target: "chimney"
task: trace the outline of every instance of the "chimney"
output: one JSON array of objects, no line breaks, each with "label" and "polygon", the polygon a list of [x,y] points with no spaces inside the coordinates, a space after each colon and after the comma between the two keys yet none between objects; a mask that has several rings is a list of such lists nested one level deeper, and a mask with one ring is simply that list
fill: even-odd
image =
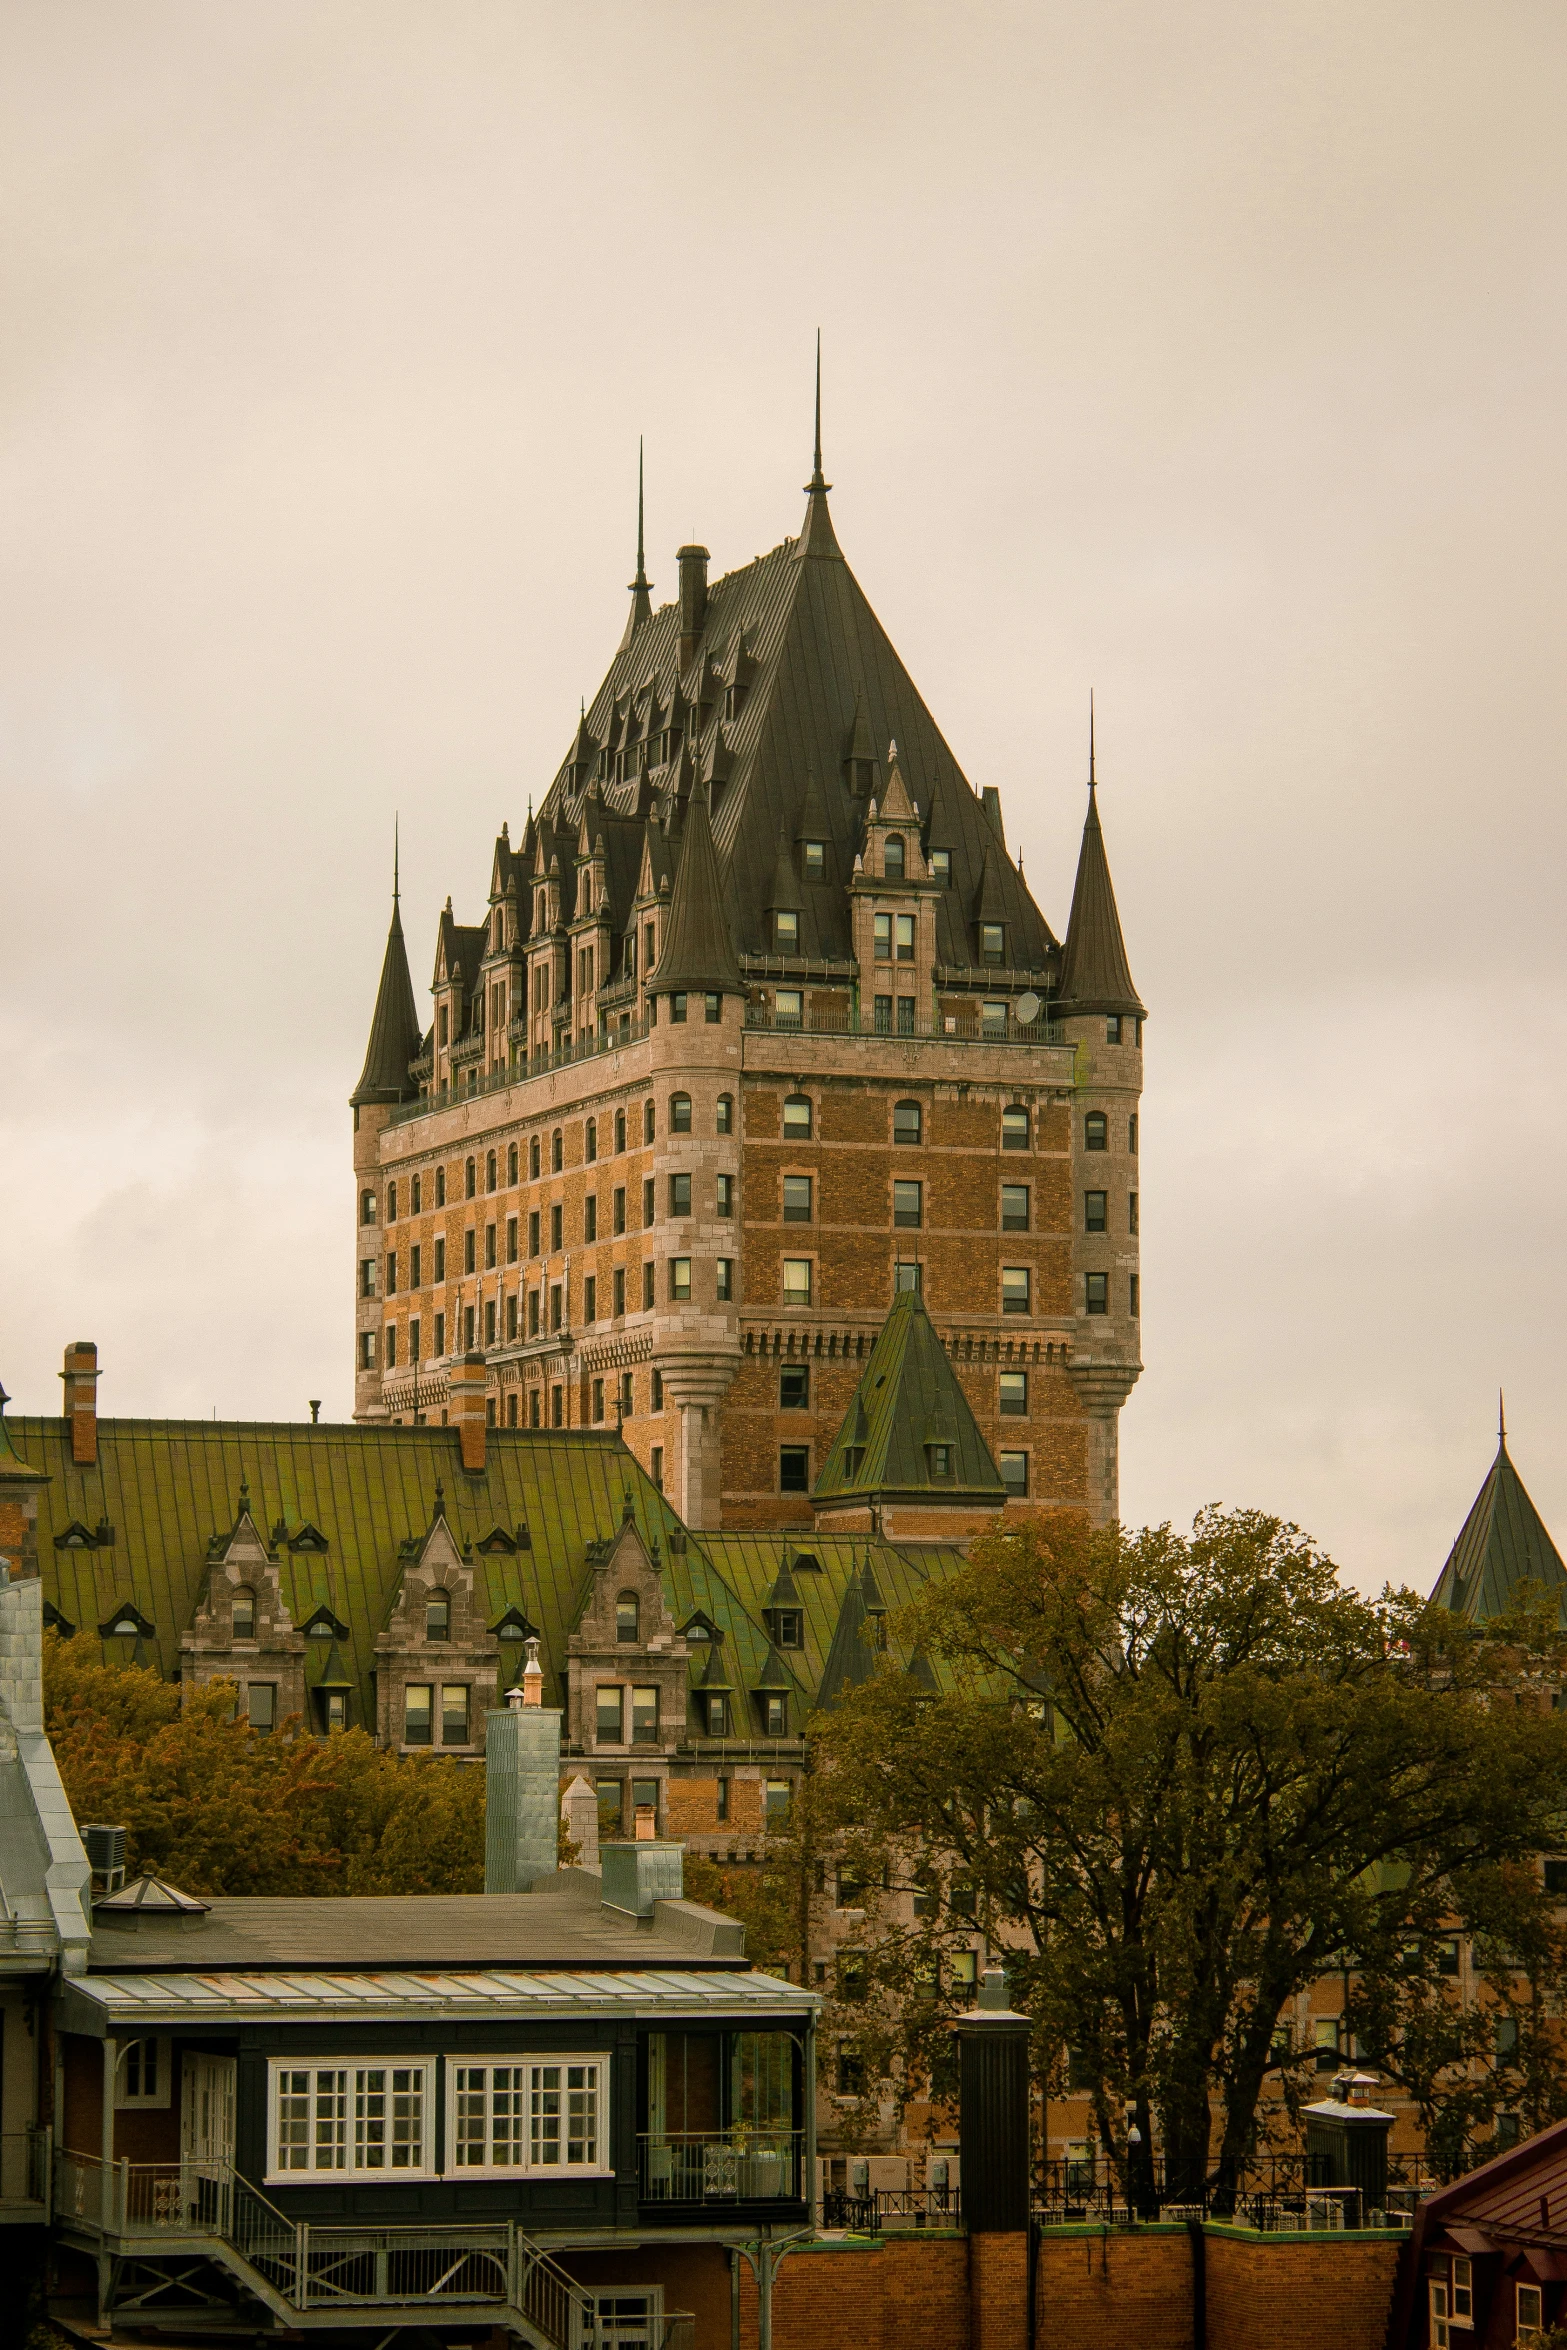
[{"label": "chimney", "polygon": [[707,603],[707,566],[710,553],[703,545],[685,545],[678,550],[680,624],[679,667],[683,673],[694,657],[704,626]]},{"label": "chimney", "polygon": [[557,1872],[559,1854],[561,1711],[529,1700],[526,1693],[529,1676],[539,1679],[536,1639],[530,1637],[522,1703],[486,1714],[486,1814],[485,1893],[519,1893]]},{"label": "chimney", "polygon": [[97,1443],[96,1384],[99,1376],[96,1343],[77,1340],[66,1347],[64,1358],[64,1415],[70,1427],[73,1465],[81,1466],[97,1465]]},{"label": "chimney", "polygon": [[953,2019],[959,2044],[960,2126],[964,2222],[970,2234],[1023,2234],[1028,2230],[1030,2203],[1029,2140],[1029,2018],[1009,2008],[1005,1973],[999,1968],[986,1968],[975,2008]]},{"label": "chimney", "polygon": [[486,1465],[486,1380],[485,1357],[481,1352],[469,1352],[451,1365],[448,1375],[448,1392],[450,1423],[459,1434],[461,1466],[469,1472],[483,1473]]}]

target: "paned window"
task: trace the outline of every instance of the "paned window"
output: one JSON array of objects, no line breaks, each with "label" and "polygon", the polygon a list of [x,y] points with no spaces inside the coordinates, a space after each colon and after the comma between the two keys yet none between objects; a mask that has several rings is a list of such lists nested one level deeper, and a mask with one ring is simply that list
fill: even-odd
[{"label": "paned window", "polygon": [[1084,1119],[1084,1148],[1089,1151],[1105,1151],[1108,1147],[1106,1114],[1101,1112],[1087,1112]]},{"label": "paned window", "polygon": [[780,1470],[779,1481],[780,1491],[786,1493],[806,1493],[810,1488],[809,1448],[802,1446],[785,1446],[780,1449]]},{"label": "paned window", "polygon": [[786,1364],[779,1371],[779,1407],[784,1410],[809,1410],[809,1366],[801,1364]]},{"label": "paned window", "polygon": [[723,1135],[731,1134],[733,1127],[733,1097],[726,1093],[718,1097],[716,1116],[716,1133]]},{"label": "paned window", "polygon": [[1103,1272],[1088,1272],[1085,1276],[1085,1300],[1086,1312],[1090,1315],[1105,1315],[1109,1311],[1108,1288],[1108,1275]]},{"label": "paned window", "polygon": [[930,852],[928,861],[930,878],[945,887],[950,883],[951,863],[949,849],[933,848]]},{"label": "paned window", "polygon": [[785,1140],[810,1140],[812,1133],[812,1103],[810,1097],[799,1093],[785,1098],[782,1113],[782,1130]]},{"label": "paned window", "polygon": [[912,915],[897,915],[895,921],[896,961],[911,962],[915,959],[915,921]]},{"label": "paned window", "polygon": [[408,1745],[429,1746],[433,1741],[433,1689],[431,1685],[407,1684],[404,1691],[404,1725],[403,1742]]},{"label": "paned window", "polygon": [[794,953],[798,945],[798,914],[792,911],[776,910],[774,914],[774,944],[781,952]]},{"label": "paned window", "polygon": [[598,1744],[618,1744],[622,1742],[623,1722],[623,1687],[618,1684],[599,1684],[595,1692],[595,1736]]},{"label": "paned window", "polygon": [[1003,1184],[1001,1188],[1001,1227],[1003,1231],[1028,1231],[1030,1217],[1029,1185]]},{"label": "paned window", "polygon": [[810,1306],[812,1298],[812,1260],[808,1258],[789,1258],[782,1261],[783,1303],[796,1306]]},{"label": "paned window", "polygon": [[1010,1497],[1026,1497],[1028,1490],[1028,1453],[1021,1450],[1002,1450],[997,1458],[1003,1484]]},{"label": "paned window", "polygon": [[720,1173],[716,1179],[716,1213],[719,1218],[730,1220],[733,1216],[733,1176]]},{"label": "paned window", "polygon": [[890,914],[883,913],[873,916],[873,960],[889,962],[892,958],[892,918]]},{"label": "paned window", "polygon": [[249,1587],[241,1586],[234,1593],[231,1605],[232,1637],[236,1640],[250,1641],[256,1637],[256,1608],[254,1591]]},{"label": "paned window", "polygon": [[733,1260],[720,1258],[716,1262],[716,1302],[733,1302]]},{"label": "paned window", "polygon": [[470,1712],[471,1692],[468,1684],[443,1686],[441,1694],[441,1743],[445,1746],[467,1745],[470,1741]]},{"label": "paned window", "polygon": [[1005,927],[999,924],[981,924],[980,929],[980,951],[982,963],[999,965],[1005,962]]},{"label": "paned window", "polygon": [[531,2170],[587,2172],[603,2169],[603,2079],[607,2068],[601,2058],[531,2064],[528,2069],[529,2125],[528,2165]]},{"label": "paned window", "polygon": [[885,839],[883,851],[883,870],[885,878],[902,880],[905,876],[905,842],[901,835],[891,834]]},{"label": "paned window", "polygon": [[1085,1231],[1092,1233],[1104,1233],[1107,1229],[1107,1209],[1108,1193],[1103,1190],[1090,1190],[1085,1193]]},{"label": "paned window", "polygon": [[1028,1408],[1027,1394],[1028,1374],[1022,1371],[1004,1371],[999,1374],[999,1410],[1001,1416],[1026,1416]]},{"label": "paned window", "polygon": [[784,1176],[783,1181],[783,1221],[793,1223],[809,1223],[812,1219],[812,1179],[808,1176]]},{"label": "paned window", "polygon": [[669,1212],[672,1217],[688,1217],[691,1212],[691,1175],[687,1172],[669,1175]]},{"label": "paned window", "polygon": [[803,1029],[804,1019],[803,990],[778,988],[774,992],[774,1027],[789,1029]]},{"label": "paned window", "polygon": [[1002,1309],[1004,1314],[1027,1315],[1031,1310],[1031,1281],[1029,1267],[1003,1267],[1002,1272]]},{"label": "paned window", "polygon": [[803,843],[803,871],[807,879],[820,879],[824,876],[825,864],[825,845],[822,841],[808,840]]},{"label": "paned window", "polygon": [[893,1223],[896,1228],[918,1229],[922,1222],[922,1185],[920,1181],[898,1180],[893,1183]]},{"label": "paned window", "polygon": [[656,1686],[637,1686],[632,1689],[632,1745],[658,1745],[658,1690]]},{"label": "paned window", "polygon": [[692,1102],[688,1093],[678,1092],[670,1097],[669,1112],[669,1129],[672,1134],[689,1134],[692,1130]]},{"label": "paned window", "polygon": [[299,2065],[273,2062],[272,2071],[271,2177],[288,2177],[350,2173],[427,2177],[433,2168],[430,2123],[432,2065],[427,2060],[413,2063],[375,2062]]},{"label": "paned window", "polygon": [[691,1258],[682,1256],[671,1258],[669,1262],[669,1297],[672,1302],[688,1302],[691,1295]]},{"label": "paned window", "polygon": [[893,1140],[895,1145],[919,1146],[922,1142],[923,1122],[921,1105],[915,1101],[902,1101],[895,1105],[893,1115]]},{"label": "paned window", "polygon": [[1003,1110],[1001,1136],[1003,1150],[1028,1150],[1030,1146],[1030,1119],[1028,1110],[1020,1106],[1011,1106]]}]

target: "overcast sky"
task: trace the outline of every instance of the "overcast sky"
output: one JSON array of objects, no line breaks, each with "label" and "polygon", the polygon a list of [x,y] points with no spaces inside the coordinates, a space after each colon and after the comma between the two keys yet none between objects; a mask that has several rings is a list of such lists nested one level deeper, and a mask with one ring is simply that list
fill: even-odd
[{"label": "overcast sky", "polygon": [[1558,0],[962,5],[694,5],[8,0],[0,26],[0,1376],[22,1410],[56,1410],[63,1344],[98,1339],[107,1413],[284,1417],[349,1410],[353,1308],[349,1117],[387,924],[393,811],[401,810],[405,915],[422,1005],[441,900],[477,918],[495,831],[545,788],[622,629],[632,558],[637,434],[647,437],[649,566],[662,601],[687,537],[729,569],[797,529],[808,462],[811,342],[825,336],[827,468],[843,547],[975,787],[994,783],[1046,915],[1063,928],[1083,805],[1088,688],[1097,690],[1102,810],[1134,973],[1150,1009],[1144,1125],[1144,1377],[1123,1417],[1123,1514],[1183,1519],[1207,1499],[1268,1505],[1312,1529],[1357,1581],[1432,1580],[1491,1458],[1500,1383],[1518,1466],[1567,1546],[1563,1305],[1564,418],[1567,414],[1567,19]]}]

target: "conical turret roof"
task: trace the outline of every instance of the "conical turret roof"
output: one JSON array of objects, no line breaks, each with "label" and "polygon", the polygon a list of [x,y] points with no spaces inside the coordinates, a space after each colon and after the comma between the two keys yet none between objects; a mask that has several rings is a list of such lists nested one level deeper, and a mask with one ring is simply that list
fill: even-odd
[{"label": "conical turret roof", "polygon": [[1113,1013],[1143,1015],[1144,1009],[1132,981],[1098,814],[1096,788],[1092,780],[1068,927],[1063,947],[1058,1008],[1063,1013]]},{"label": "conical turret roof", "polygon": [[374,1103],[397,1103],[415,1092],[408,1067],[421,1051],[422,1037],[410,975],[395,885],[392,914],[364,1067],[350,1101],[353,1107]]},{"label": "conical turret roof", "polygon": [[722,992],[743,996],[745,989],[724,909],[722,884],[708,816],[706,793],[699,787],[692,790],[677,875],[673,886],[663,950],[650,983],[657,992]]},{"label": "conical turret roof", "polygon": [[[1006,1496],[1002,1480],[939,1337],[917,1291],[899,1293],[877,1339],[811,1498],[818,1503],[854,1497],[901,1496],[936,1501],[987,1501],[1000,1508]],[[948,1474],[936,1475],[932,1452],[937,1445],[948,1448]],[[878,1605],[873,1578],[861,1598],[861,1607]]]},{"label": "conical turret roof", "polygon": [[1468,1514],[1431,1595],[1434,1601],[1473,1622],[1483,1623],[1513,1606],[1526,1582],[1558,1594],[1567,1619],[1567,1570],[1510,1457],[1503,1427],[1496,1457]]}]

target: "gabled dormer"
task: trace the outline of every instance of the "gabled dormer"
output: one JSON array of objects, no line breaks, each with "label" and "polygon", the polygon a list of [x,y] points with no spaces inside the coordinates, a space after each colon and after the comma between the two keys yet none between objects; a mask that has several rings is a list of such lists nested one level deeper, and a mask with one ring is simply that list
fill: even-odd
[{"label": "gabled dormer", "polygon": [[634,1757],[636,1749],[668,1749],[683,1735],[686,1719],[686,1674],[689,1649],[668,1607],[657,1540],[650,1549],[631,1514],[628,1494],[627,1513],[615,1533],[589,1548],[590,1579],[579,1618],[568,1640],[568,1733],[586,1750]]},{"label": "gabled dormer", "polygon": [[409,1537],[399,1548],[400,1573],[384,1625],[375,1642],[378,1733],[384,1744],[411,1751],[436,1748],[459,1751],[482,1745],[484,1712],[495,1702],[499,1653],[476,1591],[474,1568],[447,1516],[443,1490],[438,1483],[432,1520],[423,1532]]}]

